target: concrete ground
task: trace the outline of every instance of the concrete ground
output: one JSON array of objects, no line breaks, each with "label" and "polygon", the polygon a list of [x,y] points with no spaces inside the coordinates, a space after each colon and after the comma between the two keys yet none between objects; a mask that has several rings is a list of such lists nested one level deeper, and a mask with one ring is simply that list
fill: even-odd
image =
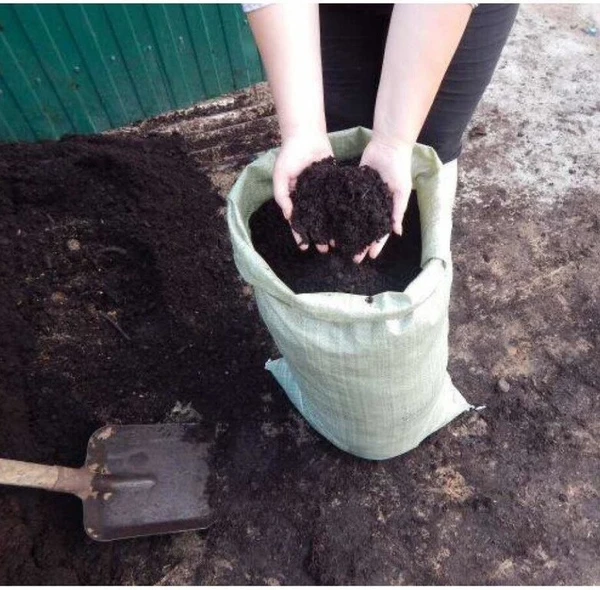
[{"label": "concrete ground", "polygon": [[[448,503],[447,510],[428,521],[427,505],[413,519],[414,559],[420,563],[418,576],[408,564],[386,566],[385,575],[365,581],[502,584],[600,584],[600,472],[600,421],[598,417],[600,321],[599,309],[600,150],[600,37],[591,34],[600,22],[599,8],[591,5],[524,5],[521,10],[499,66],[472,122],[461,159],[453,244],[455,279],[451,310],[450,371],[455,382],[469,400],[488,409],[451,424],[443,436],[454,443],[423,489],[433,490]],[[225,196],[241,169],[255,154],[278,143],[273,107],[265,86],[195,108],[181,116],[143,123],[136,131],[155,133],[180,131],[194,147],[199,162]],[[259,578],[243,570],[242,560],[215,542],[208,553],[196,535],[183,536],[176,541],[178,564],[166,574],[163,583],[222,583]],[[383,477],[378,494],[363,498],[391,514],[402,498],[388,490]],[[287,583],[296,578],[275,569],[261,583]],[[511,529],[513,536],[495,536],[494,527]],[[337,546],[330,539],[329,554],[336,554]],[[327,581],[312,569],[313,580]],[[352,576],[332,581],[352,583]],[[384,523],[378,534],[388,536]]]}]

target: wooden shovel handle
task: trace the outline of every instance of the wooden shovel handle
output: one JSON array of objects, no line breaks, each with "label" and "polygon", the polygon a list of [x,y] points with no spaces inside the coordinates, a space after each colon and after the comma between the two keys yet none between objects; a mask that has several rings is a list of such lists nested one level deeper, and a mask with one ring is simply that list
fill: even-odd
[{"label": "wooden shovel handle", "polygon": [[38,488],[45,489],[50,491],[65,492],[81,495],[84,490],[89,487],[91,480],[91,473],[84,469],[75,469],[57,466],[52,466],[14,460],[0,459],[0,484],[5,485]]}]

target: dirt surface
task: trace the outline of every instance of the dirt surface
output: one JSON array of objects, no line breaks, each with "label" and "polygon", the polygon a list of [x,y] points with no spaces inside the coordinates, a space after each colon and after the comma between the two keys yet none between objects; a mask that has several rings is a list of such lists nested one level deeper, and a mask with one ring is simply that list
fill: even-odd
[{"label": "dirt surface", "polygon": [[[255,371],[242,381],[237,375],[239,359],[259,365],[267,352],[244,300],[233,268],[223,218],[222,202],[211,184],[186,155],[182,137],[108,138],[73,139],[55,143],[0,147],[0,249],[1,305],[0,310],[0,450],[3,457],[76,466],[83,463],[88,438],[96,428],[107,423],[143,423],[186,417],[185,405],[192,403],[188,418],[204,421],[210,433],[239,406],[249,386],[260,390],[268,381],[262,371]],[[0,504],[1,582],[33,584],[152,583],[159,581],[174,559],[171,539],[167,537],[103,545],[90,542],[83,533],[80,502],[76,498],[2,488]],[[224,290],[233,292],[230,298],[221,297]]]},{"label": "dirt surface", "polygon": [[[598,348],[600,344],[599,267],[600,197],[598,190],[598,39],[585,31],[598,20],[590,6],[523,6],[499,69],[476,115],[463,156],[453,238],[455,273],[450,322],[450,374],[467,399],[486,408],[462,416],[407,455],[381,463],[358,460],[333,448],[303,421],[262,366],[275,352],[257,316],[250,290],[237,279],[215,188],[223,197],[247,160],[277,142],[268,105],[242,106],[246,123],[227,111],[203,117],[167,119],[145,131],[134,128],[113,134],[121,141],[104,150],[102,141],[31,146],[18,166],[1,168],[0,455],[76,465],[82,461],[87,439],[95,427],[109,421],[159,421],[183,416],[202,421],[214,434],[211,483],[216,522],[207,532],[99,545],[84,538],[78,500],[34,491],[0,490],[0,583],[272,584],[600,584]],[[158,135],[145,153],[136,136]],[[2,161],[20,156],[16,148],[2,148]],[[237,137],[236,152],[223,158],[230,138]],[[135,171],[150,175],[150,181],[138,186]],[[23,174],[20,190],[5,178]],[[110,314],[129,340],[98,312]],[[169,136],[175,130],[185,135],[184,145]]]},{"label": "dirt surface", "polygon": [[420,273],[421,243],[419,213],[416,196],[412,194],[403,225],[403,236],[392,234],[379,257],[375,260],[367,258],[359,265],[355,264],[349,256],[339,252],[337,248],[327,254],[319,253],[312,242],[308,251],[301,251],[296,244],[280,209],[273,200],[267,202],[249,219],[254,247],[267,262],[277,275],[296,293],[331,292],[344,292],[371,296],[384,291],[402,291]]},{"label": "dirt surface", "polygon": [[372,243],[382,238],[391,232],[392,224],[392,193],[377,172],[368,166],[348,165],[339,165],[335,159],[331,157],[312,164],[303,171],[298,177],[296,185],[290,196],[294,206],[290,222],[305,244],[319,244],[326,245],[333,243],[339,255],[348,258],[361,253]]}]

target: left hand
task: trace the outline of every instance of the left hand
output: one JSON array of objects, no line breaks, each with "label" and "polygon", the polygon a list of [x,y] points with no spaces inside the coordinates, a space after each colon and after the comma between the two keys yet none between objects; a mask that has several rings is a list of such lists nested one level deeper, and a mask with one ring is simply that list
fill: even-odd
[{"label": "left hand", "polygon": [[[364,150],[360,165],[367,165],[376,170],[392,192],[393,200],[392,229],[397,235],[402,235],[402,222],[412,187],[411,167],[413,143],[388,143],[374,136]],[[368,246],[365,250],[354,257],[354,262],[359,264],[368,253],[371,259],[375,259],[381,252],[389,237],[388,233],[386,236]]]}]

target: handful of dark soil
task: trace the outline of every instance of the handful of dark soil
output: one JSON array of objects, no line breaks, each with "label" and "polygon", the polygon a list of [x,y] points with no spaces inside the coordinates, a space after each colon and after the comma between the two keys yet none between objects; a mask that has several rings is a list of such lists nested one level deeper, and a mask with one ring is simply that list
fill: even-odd
[{"label": "handful of dark soil", "polygon": [[337,251],[341,256],[350,257],[363,251],[369,245],[392,231],[392,210],[393,204],[391,191],[375,170],[367,166],[340,166],[332,156],[314,163],[303,171],[298,178],[297,184],[290,196],[294,205],[291,224],[306,243],[327,244],[333,239]]},{"label": "handful of dark soil", "polygon": [[[412,192],[403,223],[403,235],[399,236],[392,233],[381,254],[376,260],[366,259],[359,265],[354,263],[349,255],[360,250],[389,231],[390,220],[384,228],[381,220],[380,230],[374,232],[370,224],[376,223],[364,216],[352,215],[348,232],[345,227],[338,228],[340,233],[311,233],[311,247],[306,251],[301,251],[296,244],[280,209],[274,200],[267,201],[250,217],[250,228],[254,247],[280,279],[296,293],[341,292],[370,296],[386,291],[402,291],[420,273],[421,243],[420,220],[416,193]],[[364,171],[353,166],[354,162],[344,162],[337,165],[330,159],[316,164],[312,167],[317,180],[310,180],[311,176],[300,178],[296,192],[307,190],[305,205],[320,198],[316,190],[309,190],[311,186],[324,187],[322,197],[343,200],[347,195],[343,188],[350,186],[351,195],[356,196],[358,183],[353,183],[352,179],[364,178]],[[330,236],[336,240],[336,247],[327,254],[319,254],[313,244],[329,242]],[[301,219],[320,220],[309,209],[302,213]],[[346,245],[345,254],[340,252],[342,243]],[[294,204],[297,213],[299,207],[297,197]],[[329,178],[327,173],[333,169],[333,174]],[[331,177],[338,183],[337,190]],[[364,237],[355,238],[354,233]],[[327,227],[325,222],[319,227]],[[382,182],[377,178],[376,183]]]}]

